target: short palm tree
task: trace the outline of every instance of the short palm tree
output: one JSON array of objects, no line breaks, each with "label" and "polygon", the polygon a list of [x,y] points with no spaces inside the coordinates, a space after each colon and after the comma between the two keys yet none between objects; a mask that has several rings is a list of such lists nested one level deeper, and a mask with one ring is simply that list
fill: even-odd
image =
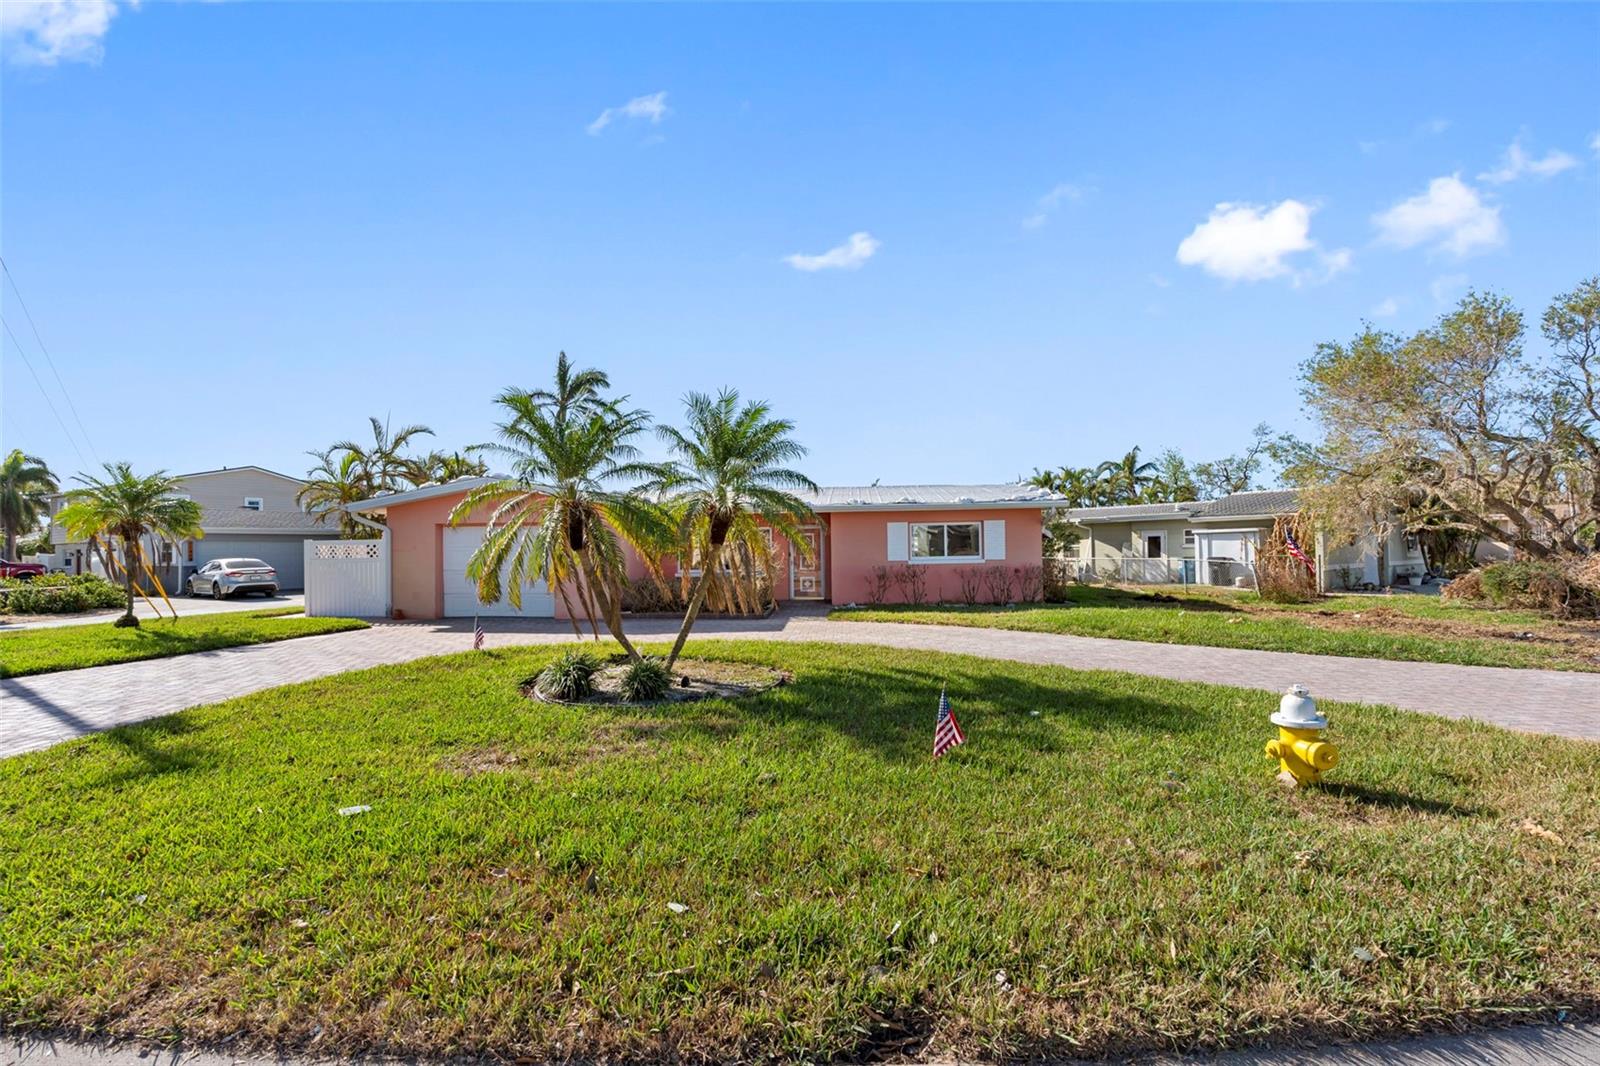
[{"label": "short palm tree", "polygon": [[483,450],[483,445],[475,445],[449,453],[434,451],[415,461],[408,477],[416,486],[443,484],[466,477],[480,477],[488,475],[488,465],[476,455]]},{"label": "short palm tree", "polygon": [[23,532],[35,529],[48,511],[48,497],[58,491],[59,485],[43,459],[26,454],[19,449],[13,449],[0,464],[0,524],[3,528],[4,542],[4,559],[15,560],[18,538]]},{"label": "short palm tree", "polygon": [[730,540],[752,546],[761,522],[806,557],[811,550],[799,524],[814,517],[812,509],[793,492],[818,490],[810,478],[788,466],[805,456],[807,450],[792,438],[793,422],[772,417],[769,405],[762,402],[740,403],[737,391],[725,389],[715,397],[694,393],[686,397],[686,429],[663,427],[659,430],[675,459],[657,486],[677,525],[682,566],[696,560],[701,570],[686,604],[684,619],[668,659],[669,668],[675,663],[692,629]]},{"label": "short palm tree", "polygon": [[200,504],[179,496],[180,482],[161,471],[146,476],[135,475],[127,463],[105,464],[106,480],[80,475],[84,487],[66,492],[67,504],[55,518],[73,540],[114,537],[122,543],[122,567],[127,599],[126,613],[114,623],[118,626],[138,626],[134,612],[134,572],[139,556],[139,541],[150,532],[175,540],[202,537]]},{"label": "short palm tree", "polygon": [[639,481],[660,479],[660,467],[643,462],[633,440],[649,426],[649,416],[603,396],[610,383],[602,371],[572,371],[564,354],[559,359],[555,391],[506,390],[496,401],[507,417],[497,426],[499,441],[484,447],[508,461],[512,474],[470,490],[449,516],[454,525],[485,508],[490,509],[483,542],[470,558],[467,572],[477,583],[480,602],[496,602],[503,594],[520,609],[523,587],[542,580],[561,597],[576,634],[581,635],[578,618],[585,618],[597,639],[599,618],[633,661],[641,657],[623,632],[622,591],[626,576],[625,543],[652,557],[672,535],[661,508],[629,489]]}]

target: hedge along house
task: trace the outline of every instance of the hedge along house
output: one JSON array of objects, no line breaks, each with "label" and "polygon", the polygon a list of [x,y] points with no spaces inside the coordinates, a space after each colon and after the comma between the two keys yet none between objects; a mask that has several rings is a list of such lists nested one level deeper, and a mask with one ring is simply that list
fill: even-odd
[{"label": "hedge along house", "polygon": [[[1216,500],[1069,509],[1060,513],[1077,534],[1077,540],[1060,553],[1079,578],[1096,577],[1138,583],[1182,583],[1237,587],[1251,585],[1256,553],[1279,519],[1299,513],[1298,497],[1292,489],[1235,493]],[[1344,536],[1318,534],[1314,544],[1302,545],[1316,560],[1319,589],[1329,591],[1409,582],[1425,573],[1425,560],[1417,540],[1396,529],[1381,536],[1375,529]]]},{"label": "hedge along house", "polygon": [[[780,539],[773,546],[771,580],[774,599],[784,602],[845,603],[867,601],[883,575],[889,578],[886,600],[897,603],[911,597],[911,583],[894,577],[915,567],[920,591],[927,602],[960,600],[962,576],[972,579],[972,571],[1004,567],[1015,592],[1025,575],[1043,568],[1043,513],[1060,505],[1063,499],[1029,485],[1006,485],[873,486],[829,488],[801,497],[816,513],[801,530],[812,550],[798,553]],[[487,606],[478,602],[475,582],[465,574],[468,561],[482,542],[489,517],[487,508],[452,526],[448,517],[468,491],[492,479],[468,478],[444,484],[378,497],[346,508],[366,520],[382,517],[381,564],[387,568],[386,602],[369,613],[424,619],[488,616],[567,618],[564,598],[540,582],[524,588],[520,610],[505,599]],[[308,613],[321,613],[320,603],[350,602],[336,588],[308,588]],[[329,566],[311,573],[310,582],[340,582],[340,560],[328,559]],[[646,563],[629,550],[626,574],[634,582],[648,577]],[[670,576],[677,571],[670,559],[662,569]],[[351,559],[351,571],[366,561]]]}]

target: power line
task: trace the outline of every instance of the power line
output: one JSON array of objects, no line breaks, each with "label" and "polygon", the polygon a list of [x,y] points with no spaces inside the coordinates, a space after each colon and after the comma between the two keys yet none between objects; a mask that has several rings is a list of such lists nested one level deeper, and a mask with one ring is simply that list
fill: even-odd
[{"label": "power line", "polygon": [[0,256],[0,266],[19,304],[22,308],[38,344],[61,390],[85,443],[99,462],[100,458],[91,438],[78,413],[69,391],[59,373],[25,302],[4,260]]},{"label": "power line", "polygon": [[50,398],[26,353],[8,323],[0,315],[0,325],[4,326],[6,335],[9,336],[28,369],[58,424],[79,458],[80,464],[88,465],[73,436]]}]

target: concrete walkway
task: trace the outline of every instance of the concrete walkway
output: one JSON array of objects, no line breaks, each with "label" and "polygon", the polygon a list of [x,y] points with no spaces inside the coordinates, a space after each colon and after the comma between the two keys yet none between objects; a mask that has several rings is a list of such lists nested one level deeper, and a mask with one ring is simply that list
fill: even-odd
[{"label": "concrete walkway", "polygon": [[[1516,1028],[1462,1035],[1365,1043],[1310,1050],[1271,1050],[1240,1052],[1214,1056],[1142,1060],[1166,1063],[1213,1063],[1223,1066],[1451,1066],[1464,1063],[1509,1066],[1591,1066],[1600,1061],[1600,1025],[1563,1025]],[[251,1055],[137,1044],[85,1044],[33,1037],[16,1037],[0,1042],[0,1066],[313,1066],[335,1060],[272,1055]],[[380,1066],[416,1061],[374,1057],[354,1060]]]},{"label": "concrete walkway", "polygon": [[[1472,718],[1520,730],[1600,740],[1600,674],[1413,663],[1139,642],[949,626],[829,621],[818,611],[787,611],[763,620],[706,620],[696,627],[695,637],[835,642],[961,653],[991,658],[1085,669],[1105,669],[1282,692],[1290,683],[1304,683],[1321,699],[1385,704],[1457,718]],[[471,623],[379,623],[367,630],[0,681],[0,756],[41,748],[75,736],[277,686],[347,671],[470,649]],[[567,623],[490,620],[488,647],[572,640]],[[668,639],[677,631],[675,619],[637,619],[628,629],[640,641]]]},{"label": "concrete walkway", "polygon": [[[179,617],[289,607],[304,608],[304,595],[297,592],[265,597],[254,595],[218,600],[207,597],[172,596],[170,602]],[[0,616],[0,633],[26,629],[50,628],[108,622],[124,612],[119,608],[74,614],[37,616],[23,615]],[[142,620],[156,618],[156,614],[143,599],[135,602],[135,615]],[[168,617],[164,603],[162,617]]]}]

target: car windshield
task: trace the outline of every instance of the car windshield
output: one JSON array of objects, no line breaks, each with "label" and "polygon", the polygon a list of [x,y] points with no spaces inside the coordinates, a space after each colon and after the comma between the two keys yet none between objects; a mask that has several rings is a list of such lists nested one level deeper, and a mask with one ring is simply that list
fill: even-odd
[{"label": "car windshield", "polygon": [[224,566],[229,569],[271,569],[263,560],[246,558],[244,559],[230,559],[225,562]]}]

